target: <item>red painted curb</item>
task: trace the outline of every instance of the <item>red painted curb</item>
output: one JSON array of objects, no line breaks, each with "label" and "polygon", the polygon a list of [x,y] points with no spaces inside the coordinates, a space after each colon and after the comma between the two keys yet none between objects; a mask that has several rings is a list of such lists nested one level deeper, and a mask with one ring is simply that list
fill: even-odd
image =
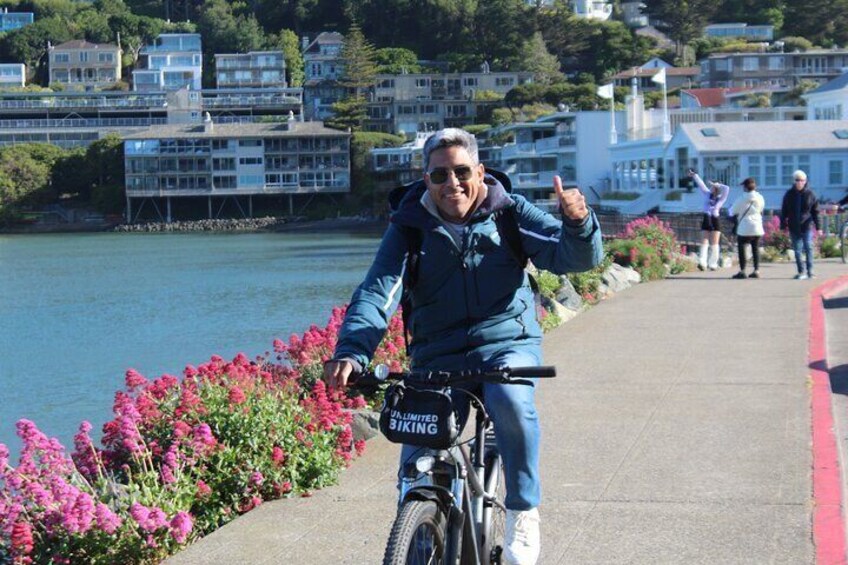
[{"label": "red painted curb", "polygon": [[814,500],[813,523],[813,534],[817,563],[824,565],[846,564],[846,535],[845,522],[842,510],[842,484],[832,410],[830,381],[827,366],[827,344],[823,300],[828,295],[836,294],[848,285],[848,275],[824,283],[811,292],[808,361],[812,383],[811,404],[813,462],[813,496]]}]

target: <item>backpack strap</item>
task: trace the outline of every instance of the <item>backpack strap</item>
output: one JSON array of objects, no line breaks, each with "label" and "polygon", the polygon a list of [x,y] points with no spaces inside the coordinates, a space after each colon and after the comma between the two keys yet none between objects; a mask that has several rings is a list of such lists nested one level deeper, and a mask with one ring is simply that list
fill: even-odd
[{"label": "backpack strap", "polygon": [[401,314],[403,325],[403,334],[407,351],[409,350],[410,338],[410,326],[409,322],[412,309],[412,291],[418,279],[419,271],[420,257],[423,235],[421,230],[408,226],[400,226],[406,240],[407,248],[406,266],[403,279],[403,289],[400,300]]},{"label": "backpack strap", "polygon": [[495,212],[495,221],[498,232],[501,238],[505,241],[512,256],[521,268],[526,268],[529,258],[523,248],[517,215],[515,206],[510,206]]}]

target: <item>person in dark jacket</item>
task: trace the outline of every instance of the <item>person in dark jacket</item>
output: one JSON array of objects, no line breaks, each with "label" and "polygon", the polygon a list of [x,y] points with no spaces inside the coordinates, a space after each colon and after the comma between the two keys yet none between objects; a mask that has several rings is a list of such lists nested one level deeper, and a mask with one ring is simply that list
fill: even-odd
[{"label": "person in dark jacket", "polygon": [[[797,272],[795,279],[803,280],[814,277],[813,266],[813,227],[816,231],[820,230],[818,203],[816,196],[809,187],[806,173],[802,170],[798,170],[793,173],[794,185],[785,193],[782,204],[781,217],[781,229],[788,229],[794,250]],[[805,261],[802,261],[802,251],[805,256]]]},{"label": "person in dark jacket", "polygon": [[[406,239],[409,228],[419,230],[421,237],[417,280],[412,287],[409,354],[414,369],[433,370],[491,369],[506,366],[533,366],[542,364],[541,344],[542,332],[536,317],[534,297],[528,276],[498,232],[494,214],[505,207],[514,207],[523,249],[536,267],[559,273],[589,270],[601,262],[603,255],[600,225],[578,189],[563,189],[560,177],[553,178],[553,188],[559,201],[561,218],[544,212],[519,195],[508,193],[506,176],[489,174],[479,161],[476,139],[463,129],[447,128],[430,135],[423,148],[424,178],[410,187],[395,211],[368,274],[351,299],[332,360],[325,364],[324,373],[329,386],[345,386],[349,375],[367,365],[379,343],[401,295],[408,247]],[[506,488],[507,527],[504,556],[507,563],[534,564],[538,558],[540,545],[538,505],[541,497],[538,465],[540,428],[535,406],[535,383],[531,386],[484,384],[485,408],[493,416],[498,445],[503,457]],[[401,462],[414,455],[414,446],[403,446]]]}]

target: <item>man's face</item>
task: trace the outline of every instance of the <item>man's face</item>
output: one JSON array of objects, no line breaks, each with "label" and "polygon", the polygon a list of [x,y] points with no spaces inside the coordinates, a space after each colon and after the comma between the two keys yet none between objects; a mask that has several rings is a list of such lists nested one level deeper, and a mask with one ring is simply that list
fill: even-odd
[{"label": "man's face", "polygon": [[484,168],[482,164],[475,165],[466,149],[458,146],[451,146],[435,150],[430,154],[429,168],[424,177],[430,196],[437,206],[444,219],[456,223],[464,223],[476,208],[478,199],[483,189]]},{"label": "man's face", "polygon": [[795,178],[794,181],[794,188],[798,190],[803,190],[806,184],[806,179],[800,178]]}]

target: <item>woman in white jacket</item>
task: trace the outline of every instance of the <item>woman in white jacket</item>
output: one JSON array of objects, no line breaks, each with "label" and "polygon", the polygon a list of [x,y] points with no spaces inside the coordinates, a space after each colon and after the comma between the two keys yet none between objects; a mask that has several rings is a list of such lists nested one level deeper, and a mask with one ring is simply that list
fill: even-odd
[{"label": "woman in white jacket", "polygon": [[[755,178],[748,177],[741,183],[744,188],[745,193],[737,198],[729,210],[729,214],[738,218],[737,231],[736,229],[740,271],[732,277],[736,279],[759,278],[759,241],[764,234],[763,221],[764,199],[761,194],[757,192]],[[747,276],[745,272],[746,264],[746,252],[745,247],[748,243],[752,246],[753,272]]]}]

